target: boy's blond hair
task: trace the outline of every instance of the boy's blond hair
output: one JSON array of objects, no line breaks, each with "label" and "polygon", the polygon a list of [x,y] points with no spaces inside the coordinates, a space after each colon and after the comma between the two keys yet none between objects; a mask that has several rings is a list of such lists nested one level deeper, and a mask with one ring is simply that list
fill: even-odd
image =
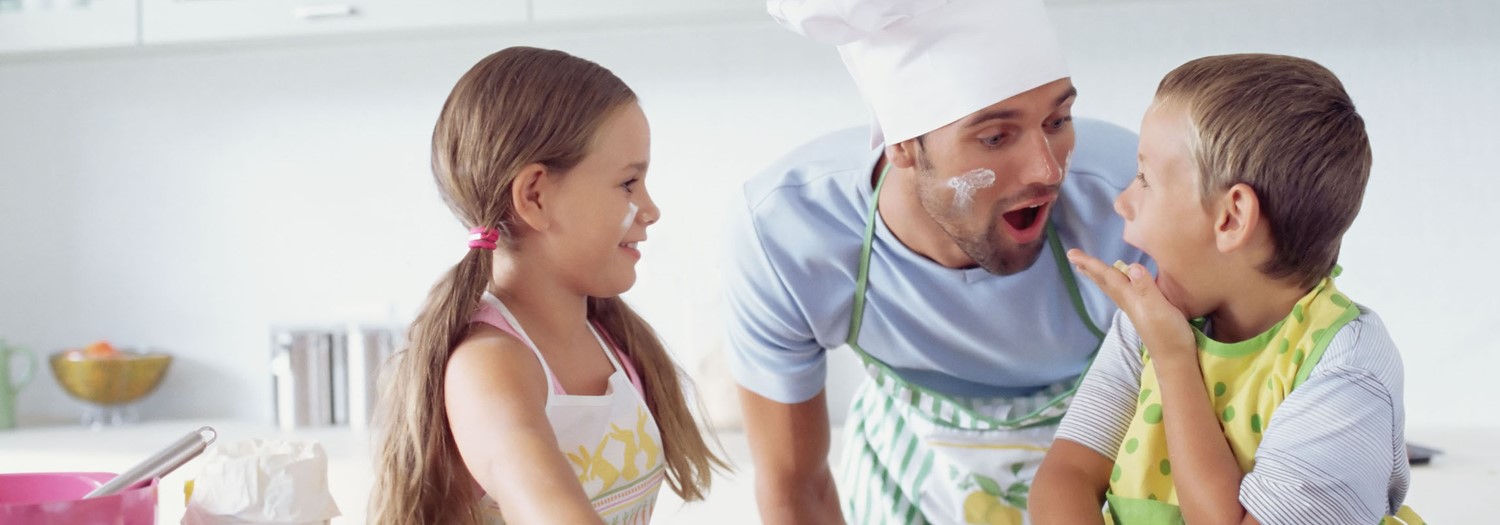
[{"label": "boy's blond hair", "polygon": [[1372,164],[1371,150],[1362,119],[1336,75],[1309,59],[1267,54],[1238,54],[1205,57],[1191,61],[1168,73],[1157,88],[1157,101],[1185,109],[1191,126],[1189,150],[1200,173],[1202,200],[1205,206],[1229,187],[1243,182],[1254,190],[1274,241],[1274,255],[1260,267],[1270,277],[1285,278],[1309,288],[1331,272],[1337,261],[1342,237],[1358,213]]}]

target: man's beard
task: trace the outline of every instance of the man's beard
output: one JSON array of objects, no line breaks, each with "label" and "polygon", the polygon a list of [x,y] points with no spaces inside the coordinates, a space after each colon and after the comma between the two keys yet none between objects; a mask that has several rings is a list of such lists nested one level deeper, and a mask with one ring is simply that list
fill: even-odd
[{"label": "man's beard", "polygon": [[[922,159],[918,164],[917,194],[920,205],[960,249],[980,267],[992,274],[1004,276],[1015,274],[1030,268],[1035,264],[1047,239],[1045,234],[1030,243],[1016,244],[1003,235],[1003,214],[992,213],[981,232],[967,231],[958,224],[965,212],[956,209],[951,200],[944,196],[937,183],[941,179],[932,170],[931,164]],[[1020,195],[997,203],[991,210],[1003,210],[1010,205],[1059,191],[1057,186],[1033,185]]]}]

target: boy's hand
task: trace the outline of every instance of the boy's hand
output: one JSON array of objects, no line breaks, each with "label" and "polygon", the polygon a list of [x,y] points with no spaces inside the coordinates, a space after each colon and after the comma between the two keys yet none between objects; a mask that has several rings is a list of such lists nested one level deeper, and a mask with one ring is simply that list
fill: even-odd
[{"label": "boy's hand", "polygon": [[1132,264],[1123,269],[1112,267],[1078,249],[1070,249],[1067,254],[1069,261],[1108,295],[1131,320],[1152,358],[1163,363],[1175,363],[1190,360],[1195,366],[1197,357],[1195,338],[1183,312],[1169,302],[1161,292],[1145,267],[1139,264]]}]

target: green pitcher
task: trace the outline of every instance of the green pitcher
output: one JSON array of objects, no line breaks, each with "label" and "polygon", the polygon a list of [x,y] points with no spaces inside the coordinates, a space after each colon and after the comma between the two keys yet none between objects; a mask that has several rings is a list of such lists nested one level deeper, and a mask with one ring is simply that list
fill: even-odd
[{"label": "green pitcher", "polygon": [[[35,355],[22,348],[11,346],[0,340],[0,430],[9,429],[16,427],[16,397],[20,389],[29,384],[34,377],[37,365]],[[24,356],[28,364],[24,367],[25,375],[18,379],[13,378],[11,368],[12,360],[16,355]]]}]

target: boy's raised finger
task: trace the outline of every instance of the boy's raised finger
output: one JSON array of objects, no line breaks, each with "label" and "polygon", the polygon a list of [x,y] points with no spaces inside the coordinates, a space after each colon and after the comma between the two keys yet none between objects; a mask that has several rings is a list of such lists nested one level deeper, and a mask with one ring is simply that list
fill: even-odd
[{"label": "boy's raised finger", "polygon": [[1160,293],[1155,290],[1156,284],[1153,277],[1144,265],[1136,264],[1131,264],[1122,271],[1127,276],[1128,286],[1136,295],[1143,296],[1154,293]]},{"label": "boy's raised finger", "polygon": [[1130,280],[1125,274],[1078,249],[1071,249],[1067,254],[1069,260],[1086,276],[1097,285],[1117,304],[1124,304],[1120,301],[1125,298],[1125,292],[1133,287]]}]

